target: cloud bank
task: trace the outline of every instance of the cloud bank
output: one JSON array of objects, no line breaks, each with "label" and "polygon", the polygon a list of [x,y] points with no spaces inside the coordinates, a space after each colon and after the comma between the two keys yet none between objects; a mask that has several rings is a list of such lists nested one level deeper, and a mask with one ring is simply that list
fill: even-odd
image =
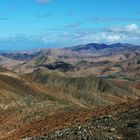
[{"label": "cloud bank", "polygon": [[115,26],[104,29],[97,30],[93,28],[82,28],[73,28],[72,30],[66,30],[67,28],[69,29],[71,26],[64,27],[52,29],[49,31],[47,28],[44,34],[30,35],[21,35],[10,37],[0,37],[0,45],[3,46],[6,44],[8,45],[6,46],[12,45],[13,47],[20,44],[20,46],[28,46],[28,48],[35,48],[54,47],[64,47],[82,44],[91,43],[104,43],[108,44],[117,43],[123,43],[140,44],[140,28],[137,24],[133,23],[125,26]]}]

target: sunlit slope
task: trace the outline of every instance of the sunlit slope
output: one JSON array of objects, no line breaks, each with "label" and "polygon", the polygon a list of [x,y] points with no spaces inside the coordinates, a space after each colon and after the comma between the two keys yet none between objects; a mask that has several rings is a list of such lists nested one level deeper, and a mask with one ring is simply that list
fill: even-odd
[{"label": "sunlit slope", "polygon": [[64,91],[58,91],[56,94],[56,90],[53,87],[49,85],[45,85],[38,83],[34,82],[28,77],[21,76],[8,70],[1,68],[0,71],[0,106],[2,109],[17,108],[19,109],[24,107],[25,108],[31,107],[36,108],[36,107],[45,108],[49,108],[49,105],[51,105],[52,109],[56,108],[57,109],[63,107],[70,107],[74,106],[75,107],[86,108],[87,106],[82,103],[83,102],[77,100],[70,95],[66,95],[62,92]]},{"label": "sunlit slope", "polygon": [[85,103],[86,105],[93,106],[101,106],[118,103],[123,101],[127,101],[129,97],[130,98],[137,98],[140,94],[139,90],[135,90],[137,89],[131,87],[131,83],[127,82],[128,81],[123,81],[109,80],[97,78],[91,75],[92,76],[80,77],[70,77],[57,73],[50,73],[42,71],[37,71],[33,73],[28,75],[28,76],[32,78],[32,80],[42,84],[51,86],[55,92],[63,92],[64,95],[70,95],[74,98]]},{"label": "sunlit slope", "polygon": [[14,106],[16,107],[23,106],[29,104],[34,100],[36,100],[37,96],[37,95],[36,91],[32,88],[25,82],[15,73],[13,73],[9,71],[5,70],[1,70],[0,73],[0,107],[2,108],[6,108]]}]

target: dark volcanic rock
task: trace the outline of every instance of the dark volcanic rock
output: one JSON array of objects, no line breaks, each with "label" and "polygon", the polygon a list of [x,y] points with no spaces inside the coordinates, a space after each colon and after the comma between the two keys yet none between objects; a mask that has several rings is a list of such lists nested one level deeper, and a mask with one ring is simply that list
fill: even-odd
[{"label": "dark volcanic rock", "polygon": [[39,65],[36,67],[45,67],[51,70],[59,70],[64,72],[71,71],[72,71],[76,68],[72,65],[64,62],[53,62],[55,63],[47,64]]}]

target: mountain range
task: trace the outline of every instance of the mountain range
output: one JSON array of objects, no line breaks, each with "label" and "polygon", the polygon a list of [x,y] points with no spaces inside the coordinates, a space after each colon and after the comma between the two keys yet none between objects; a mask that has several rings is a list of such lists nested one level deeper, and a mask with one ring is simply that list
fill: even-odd
[{"label": "mountain range", "polygon": [[41,49],[30,51],[0,52],[0,123],[0,140],[8,140],[6,139],[14,140],[65,140],[69,139],[74,140],[104,140],[111,139],[115,140],[120,139],[133,139],[138,140],[140,137],[140,117],[139,119],[140,112],[139,108],[140,94],[140,46],[136,45],[119,43],[110,45],[90,43],[88,44],[65,48]]}]

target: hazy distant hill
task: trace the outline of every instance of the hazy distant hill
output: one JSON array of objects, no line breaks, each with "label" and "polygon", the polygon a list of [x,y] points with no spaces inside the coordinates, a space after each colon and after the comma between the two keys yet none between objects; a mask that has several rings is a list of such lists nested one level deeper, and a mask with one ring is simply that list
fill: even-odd
[{"label": "hazy distant hill", "polygon": [[136,50],[137,53],[140,53],[140,46],[136,45],[128,44],[124,44],[118,43],[109,45],[105,44],[101,44],[89,43],[91,44],[82,45],[71,47],[66,48],[44,49],[35,49],[31,51],[22,51],[10,53],[0,53],[2,56],[18,60],[30,60],[36,57],[44,56],[45,55],[57,57],[59,58],[64,57],[69,57],[73,56],[78,57],[79,53],[81,55],[89,55],[96,56],[97,54],[108,55],[119,53],[124,53],[131,52],[133,49],[133,54]]},{"label": "hazy distant hill", "polygon": [[[82,45],[66,48],[43,49],[39,49],[31,51],[22,51],[10,53],[1,53],[0,55],[4,58],[1,61],[0,65],[7,68],[19,73],[29,73],[34,71],[38,69],[42,69],[45,71],[52,71],[64,73],[67,75],[83,76],[84,75],[86,76],[92,74],[97,76],[104,77],[135,79],[139,79],[140,78],[140,74],[139,70],[140,66],[139,60],[140,62],[140,46],[129,44],[123,44],[119,43],[108,45],[104,44],[100,44],[90,43],[91,44]],[[17,63],[12,63],[15,62]]]}]

